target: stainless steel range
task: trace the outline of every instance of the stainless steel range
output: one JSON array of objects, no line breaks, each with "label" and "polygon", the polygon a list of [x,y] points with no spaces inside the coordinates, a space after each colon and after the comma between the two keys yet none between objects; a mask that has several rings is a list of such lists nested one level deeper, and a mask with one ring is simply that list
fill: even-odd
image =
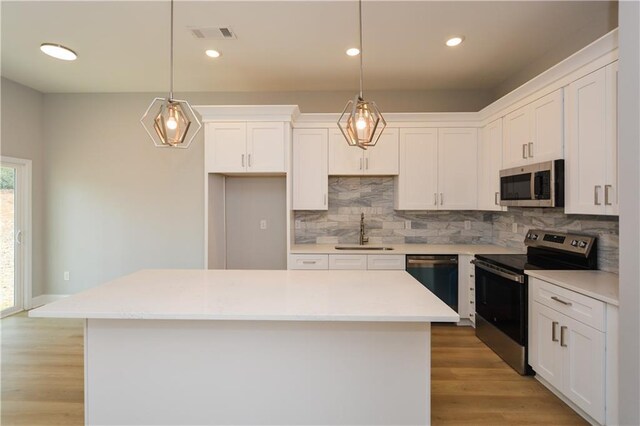
[{"label": "stainless steel range", "polygon": [[556,270],[597,269],[597,242],[596,237],[550,231],[530,230],[525,237],[525,244],[527,248],[527,254],[517,255],[476,255],[473,261],[476,267],[475,280],[476,296],[476,335],[506,362],[522,375],[532,373],[527,358],[528,285],[525,270],[539,269]]}]

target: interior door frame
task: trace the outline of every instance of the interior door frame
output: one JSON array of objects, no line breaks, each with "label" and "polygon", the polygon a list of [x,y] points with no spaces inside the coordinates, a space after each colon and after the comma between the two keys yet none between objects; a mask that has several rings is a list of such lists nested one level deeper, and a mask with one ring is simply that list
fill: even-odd
[{"label": "interior door frame", "polygon": [[0,161],[3,166],[15,167],[16,173],[16,185],[14,206],[18,206],[15,210],[17,214],[15,228],[21,230],[21,244],[17,245],[16,250],[20,249],[20,255],[16,257],[15,271],[16,277],[16,282],[23,285],[16,286],[15,291],[19,295],[18,302],[14,308],[8,309],[2,313],[2,317],[10,315],[31,308],[32,304],[32,183],[32,160],[4,156],[0,156]]}]

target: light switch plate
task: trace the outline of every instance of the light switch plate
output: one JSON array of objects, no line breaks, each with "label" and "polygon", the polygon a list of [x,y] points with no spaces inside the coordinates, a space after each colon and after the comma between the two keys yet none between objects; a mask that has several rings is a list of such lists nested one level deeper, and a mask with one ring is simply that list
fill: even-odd
[{"label": "light switch plate", "polygon": [[411,229],[411,221],[409,220],[405,220],[405,229]]},{"label": "light switch plate", "polygon": [[63,276],[65,281],[69,281],[70,279],[70,275],[69,271],[64,271],[64,272]]},{"label": "light switch plate", "polygon": [[295,229],[301,229],[302,227],[302,221],[300,220],[295,220]]},{"label": "light switch plate", "polygon": [[471,228],[471,221],[467,220],[465,220],[464,223],[464,229],[466,230],[470,230]]},{"label": "light switch plate", "polygon": [[513,233],[517,233],[518,231],[518,225],[517,223],[513,223],[512,226],[512,231]]},{"label": "light switch plate", "polygon": [[267,228],[267,223],[266,219],[262,219],[261,221],[260,219],[260,229],[262,230],[266,230]]}]

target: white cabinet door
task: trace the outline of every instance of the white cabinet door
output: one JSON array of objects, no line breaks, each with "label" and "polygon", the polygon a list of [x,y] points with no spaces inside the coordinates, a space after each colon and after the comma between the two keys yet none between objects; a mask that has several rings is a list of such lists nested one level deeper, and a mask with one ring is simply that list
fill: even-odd
[{"label": "white cabinet door", "polygon": [[563,361],[562,352],[559,345],[560,337],[561,318],[568,318],[561,314],[537,302],[532,303],[530,339],[529,352],[529,360],[534,371],[558,390],[562,390],[563,379],[562,375],[563,365]]},{"label": "white cabinet door", "polygon": [[399,210],[433,210],[438,208],[436,202],[438,171],[438,129],[418,128],[412,129],[404,128],[400,130],[399,155],[399,174],[395,179],[395,192],[394,209]]},{"label": "white cabinet door", "polygon": [[439,129],[438,144],[438,208],[444,210],[469,210],[477,208],[477,128],[452,128],[450,129]]},{"label": "white cabinet door", "polygon": [[504,128],[503,157],[504,168],[508,168],[563,158],[563,136],[564,132],[563,121],[564,110],[563,105],[563,89],[559,89],[518,109],[505,116],[503,124]]},{"label": "white cabinet door", "polygon": [[293,210],[328,210],[328,177],[327,168],[328,134],[327,129],[294,129],[293,136],[293,204]]},{"label": "white cabinet door", "polygon": [[499,202],[500,182],[499,173],[502,168],[502,134],[503,132],[502,119],[498,119],[486,125],[482,130],[479,143],[478,162],[478,209],[490,211],[499,211],[503,210]]},{"label": "white cabinet door", "polygon": [[256,173],[260,172],[264,173],[275,172],[286,172],[285,161],[285,135],[284,122],[250,122],[246,124],[247,134],[247,171]]},{"label": "white cabinet door", "polygon": [[386,128],[375,146],[368,148],[364,153],[364,173],[370,175],[397,175],[399,171],[399,163],[398,159],[399,151],[399,131],[395,128]]},{"label": "white cabinet door", "polygon": [[564,110],[563,105],[563,93],[561,88],[535,101],[530,104],[531,114],[531,140],[532,144],[528,146],[527,159],[528,163],[534,163],[559,159],[564,158],[563,153],[563,136],[564,132],[563,119]]},{"label": "white cabinet door", "polygon": [[570,84],[568,90],[568,133],[566,167],[566,204],[565,209],[566,213],[604,214],[603,186],[605,177],[606,152],[605,148],[606,126],[606,69],[600,69]]},{"label": "white cabinet door", "polygon": [[360,148],[348,145],[344,137],[339,129],[329,129],[329,158],[328,169],[330,175],[360,175],[364,174],[364,151]]},{"label": "white cabinet door", "polygon": [[246,157],[246,123],[207,123],[205,129],[205,161],[206,171],[210,173],[241,172],[246,171],[247,158]]},{"label": "white cabinet door", "polygon": [[563,393],[579,407],[601,424],[605,423],[605,334],[568,317],[564,318],[560,339],[563,352]]},{"label": "white cabinet door", "polygon": [[289,269],[294,270],[328,270],[328,254],[291,254],[289,257]]},{"label": "white cabinet door", "polygon": [[349,254],[339,255],[335,255],[331,254],[333,255],[329,255],[329,270],[367,270],[367,255],[353,255]]},{"label": "white cabinet door", "polygon": [[525,106],[505,116],[503,124],[504,128],[503,153],[503,168],[509,168],[519,166],[527,163],[527,154],[529,143],[532,142],[530,138],[531,130],[531,123],[530,110],[528,106]]},{"label": "white cabinet door", "polygon": [[618,82],[618,63],[617,61],[606,67],[606,88],[607,92],[606,97],[606,113],[605,148],[606,152],[605,179],[605,214],[612,215],[619,215],[618,186],[618,146],[617,123],[617,104]]}]

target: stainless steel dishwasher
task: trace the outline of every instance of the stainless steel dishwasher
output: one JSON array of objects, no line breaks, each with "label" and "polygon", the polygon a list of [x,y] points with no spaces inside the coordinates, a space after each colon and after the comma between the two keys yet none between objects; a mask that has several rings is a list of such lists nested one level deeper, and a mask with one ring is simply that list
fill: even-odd
[{"label": "stainless steel dishwasher", "polygon": [[408,272],[422,284],[458,313],[458,255],[406,255],[406,271]]}]

